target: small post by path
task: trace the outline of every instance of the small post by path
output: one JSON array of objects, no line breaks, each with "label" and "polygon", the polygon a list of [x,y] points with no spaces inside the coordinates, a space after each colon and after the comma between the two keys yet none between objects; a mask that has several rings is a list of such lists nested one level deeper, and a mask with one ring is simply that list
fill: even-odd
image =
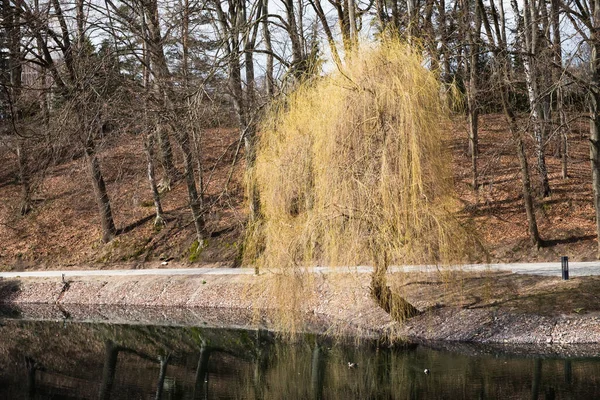
[{"label": "small post by path", "polygon": [[568,260],[568,256],[561,256],[561,261],[562,275],[562,279],[564,280],[568,280],[569,278]]}]

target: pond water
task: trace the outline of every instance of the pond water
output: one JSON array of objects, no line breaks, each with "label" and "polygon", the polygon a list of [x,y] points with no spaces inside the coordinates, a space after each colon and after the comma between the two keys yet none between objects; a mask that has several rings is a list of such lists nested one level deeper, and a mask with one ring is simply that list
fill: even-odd
[{"label": "pond water", "polygon": [[506,355],[502,348],[461,347],[461,352],[434,349],[420,345],[385,347],[370,343],[344,345],[313,336],[306,336],[294,344],[278,341],[266,332],[183,327],[96,324],[88,323],[2,320],[0,324],[0,399],[600,399],[600,358],[567,358]]}]

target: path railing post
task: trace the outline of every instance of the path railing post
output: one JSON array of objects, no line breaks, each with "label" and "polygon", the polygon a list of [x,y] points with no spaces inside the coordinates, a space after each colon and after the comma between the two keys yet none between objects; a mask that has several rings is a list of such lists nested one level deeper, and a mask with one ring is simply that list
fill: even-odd
[{"label": "path railing post", "polygon": [[569,278],[568,258],[568,256],[561,256],[561,260],[562,278],[564,280],[568,280]]}]

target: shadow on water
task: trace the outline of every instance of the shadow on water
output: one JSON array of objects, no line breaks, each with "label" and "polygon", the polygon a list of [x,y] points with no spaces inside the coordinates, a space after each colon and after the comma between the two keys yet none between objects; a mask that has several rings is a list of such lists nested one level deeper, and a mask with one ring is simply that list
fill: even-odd
[{"label": "shadow on water", "polygon": [[2,318],[19,319],[21,316],[21,310],[17,306],[6,304],[0,303],[0,324]]},{"label": "shadow on water", "polygon": [[13,280],[5,280],[0,278],[0,319],[5,318],[19,318],[21,313],[19,307],[8,303],[19,291],[20,289],[20,282]]},{"label": "shadow on water", "polygon": [[585,399],[600,398],[600,361],[596,358],[537,357],[534,352],[521,356],[511,356],[501,352],[502,348],[461,345],[433,348],[420,345],[389,347],[373,342],[347,345],[311,334],[292,344],[277,340],[271,333],[261,330],[232,330],[194,327],[144,326],[38,321],[21,321],[4,319],[0,327],[0,398],[14,399],[77,398],[114,399],[146,398],[159,399],[350,399],[356,398],[413,399],[446,398],[451,399],[562,398]]}]

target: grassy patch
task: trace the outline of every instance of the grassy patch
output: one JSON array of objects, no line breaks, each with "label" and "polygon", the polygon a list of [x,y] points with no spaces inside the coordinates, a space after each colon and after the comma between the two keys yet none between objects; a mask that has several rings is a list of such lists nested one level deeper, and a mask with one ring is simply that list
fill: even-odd
[{"label": "grassy patch", "polygon": [[199,261],[201,255],[203,251],[207,246],[207,242],[206,240],[201,243],[198,242],[198,240],[195,240],[190,247],[188,253],[188,261],[193,263]]}]

